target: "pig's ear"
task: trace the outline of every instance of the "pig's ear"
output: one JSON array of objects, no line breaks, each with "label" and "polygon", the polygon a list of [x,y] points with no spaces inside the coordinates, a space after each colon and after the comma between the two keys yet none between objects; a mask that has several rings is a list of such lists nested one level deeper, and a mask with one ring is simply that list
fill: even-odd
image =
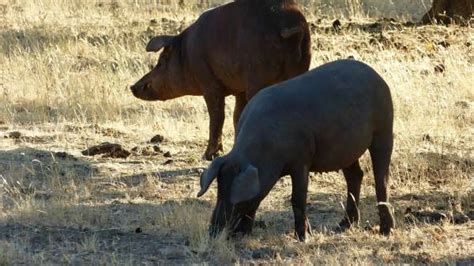
[{"label": "pig's ear", "polygon": [[230,200],[232,204],[236,204],[242,202],[247,201],[257,196],[260,191],[260,185],[258,173],[258,169],[251,165],[250,165],[233,180],[231,191]]},{"label": "pig's ear", "polygon": [[148,43],[146,47],[146,51],[149,52],[156,52],[160,51],[163,47],[170,45],[173,43],[176,37],[177,36],[162,35],[164,36],[161,36],[153,37]]},{"label": "pig's ear", "polygon": [[201,188],[197,195],[197,197],[199,197],[203,195],[208,189],[213,180],[217,177],[219,173],[223,163],[224,159],[223,157],[218,157],[220,158],[215,159],[208,168],[208,169],[205,170],[201,176],[200,180],[200,184]]}]

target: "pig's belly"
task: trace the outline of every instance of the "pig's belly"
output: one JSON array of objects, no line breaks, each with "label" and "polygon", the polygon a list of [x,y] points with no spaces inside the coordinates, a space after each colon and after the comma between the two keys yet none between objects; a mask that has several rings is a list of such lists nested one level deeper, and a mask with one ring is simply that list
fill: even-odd
[{"label": "pig's belly", "polygon": [[337,140],[330,141],[318,142],[316,144],[315,154],[313,156],[311,171],[316,172],[324,172],[337,171],[351,165],[359,159],[369,147],[372,140],[372,134],[359,134],[351,139],[351,136]]}]

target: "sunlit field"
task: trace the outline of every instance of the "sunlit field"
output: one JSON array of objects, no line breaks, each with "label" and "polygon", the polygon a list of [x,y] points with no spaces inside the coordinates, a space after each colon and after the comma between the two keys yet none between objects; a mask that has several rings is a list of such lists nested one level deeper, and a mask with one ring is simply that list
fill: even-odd
[{"label": "sunlit field", "polygon": [[[208,5],[180,4],[175,1],[10,1],[0,0],[0,265],[19,264],[106,264],[269,263],[362,264],[401,263],[474,263],[474,114],[474,32],[472,27],[446,26],[416,26],[408,22],[423,13],[424,9],[402,15],[381,4],[383,10],[364,12],[358,1],[349,1],[336,7],[305,1],[304,12],[311,25],[312,41],[312,68],[329,61],[351,57],[369,64],[383,76],[391,88],[395,109],[395,144],[391,167],[390,200],[396,219],[396,228],[390,237],[379,236],[374,184],[369,155],[364,155],[361,164],[365,174],[361,195],[361,223],[346,233],[336,234],[332,230],[344,214],[346,186],[342,173],[312,174],[308,197],[308,212],[314,235],[305,243],[298,242],[293,236],[293,214],[290,201],[291,181],[287,176],[280,180],[258,210],[253,234],[240,239],[209,238],[207,229],[216,196],[215,184],[203,198],[195,198],[199,188],[199,175],[210,163],[201,159],[208,139],[208,114],[202,97],[185,97],[165,102],[147,102],[134,98],[128,87],[136,81],[156,63],[158,55],[146,53],[144,47],[151,36],[178,33],[192,23]],[[80,152],[103,142],[117,143],[131,155],[125,158],[111,154],[88,156]],[[227,97],[224,132],[224,150],[229,151],[233,144],[232,114],[234,98]],[[331,22],[340,19],[341,29],[334,29]],[[163,141],[149,142],[156,135],[162,135]]]}]

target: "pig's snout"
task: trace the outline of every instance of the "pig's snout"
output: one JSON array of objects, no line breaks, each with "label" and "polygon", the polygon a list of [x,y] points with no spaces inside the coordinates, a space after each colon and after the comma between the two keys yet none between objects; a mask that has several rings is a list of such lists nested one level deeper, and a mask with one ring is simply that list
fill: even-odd
[{"label": "pig's snout", "polygon": [[144,91],[148,86],[148,84],[138,84],[138,83],[131,86],[130,85],[130,89],[134,96],[140,98]]}]

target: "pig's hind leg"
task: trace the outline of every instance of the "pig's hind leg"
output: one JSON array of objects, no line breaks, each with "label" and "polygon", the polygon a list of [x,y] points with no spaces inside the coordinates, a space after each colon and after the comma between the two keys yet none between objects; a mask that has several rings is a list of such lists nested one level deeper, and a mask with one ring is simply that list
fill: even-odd
[{"label": "pig's hind leg", "polygon": [[342,221],[341,221],[336,229],[337,232],[341,232],[345,231],[350,228],[353,224],[357,224],[359,220],[359,209],[358,209],[360,193],[361,184],[363,177],[363,172],[361,169],[358,161],[357,161],[348,167],[343,169],[343,173],[347,184],[347,192],[346,215]]},{"label": "pig's hind leg", "polygon": [[389,198],[387,190],[389,178],[389,168],[393,144],[393,136],[391,132],[386,134],[379,134],[375,135],[369,149],[373,166],[375,180],[377,203],[380,219],[380,233],[386,235],[390,234],[391,230],[395,224],[393,216],[390,210],[390,206],[387,199]]}]

